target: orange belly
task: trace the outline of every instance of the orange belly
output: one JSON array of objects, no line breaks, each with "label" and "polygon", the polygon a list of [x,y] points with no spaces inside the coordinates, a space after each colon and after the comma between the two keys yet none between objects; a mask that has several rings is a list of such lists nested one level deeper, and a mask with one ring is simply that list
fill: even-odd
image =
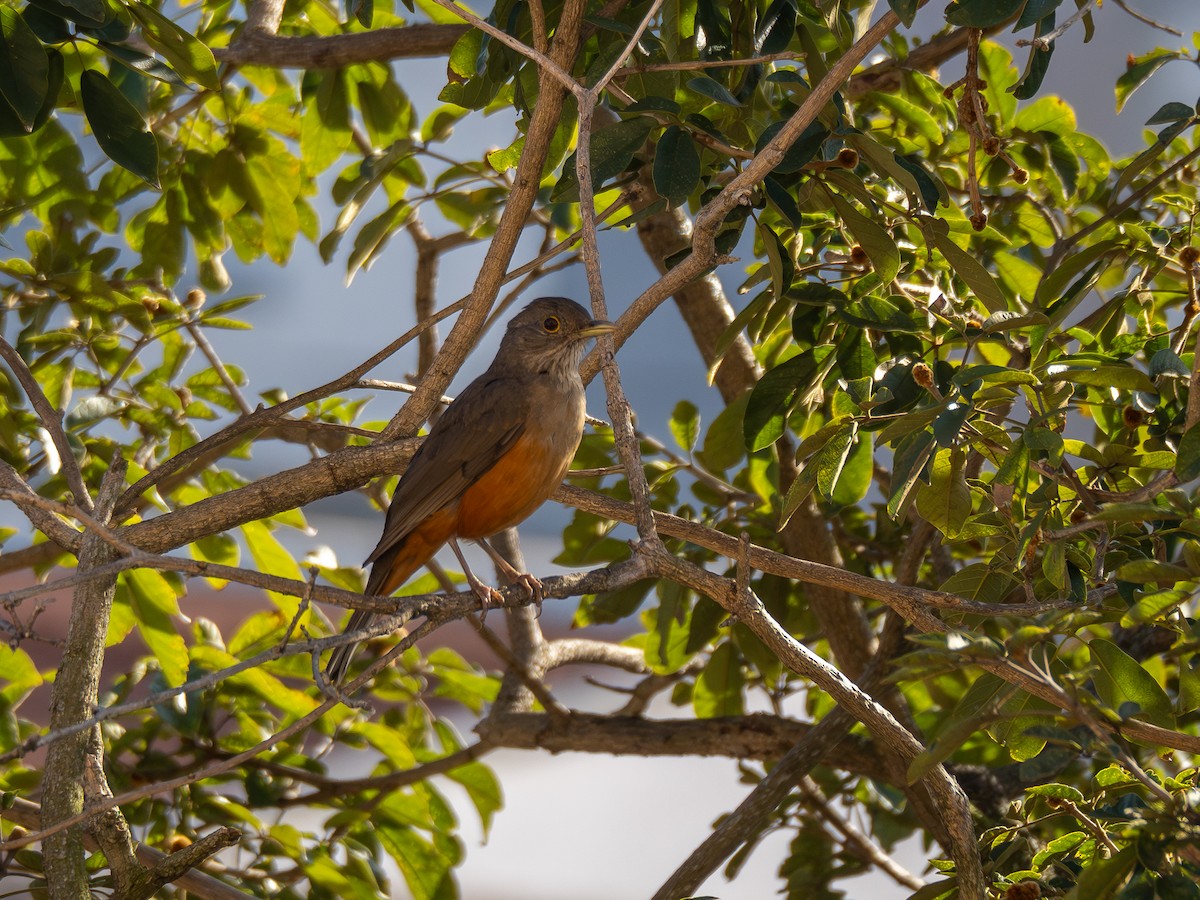
[{"label": "orange belly", "polygon": [[523,521],[549,497],[561,481],[574,454],[575,445],[565,455],[560,448],[522,437],[498,462],[464,492],[458,505],[456,535],[468,539],[486,538]]}]

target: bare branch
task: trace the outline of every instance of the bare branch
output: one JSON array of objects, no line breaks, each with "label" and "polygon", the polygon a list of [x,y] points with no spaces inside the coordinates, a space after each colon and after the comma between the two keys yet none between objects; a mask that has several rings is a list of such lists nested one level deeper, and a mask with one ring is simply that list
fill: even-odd
[{"label": "bare branch", "polygon": [[82,477],[82,473],[63,428],[62,414],[53,407],[21,356],[4,338],[0,335],[0,356],[7,364],[20,384],[53,444],[68,485],[74,495],[75,503],[86,511],[92,510],[92,501]]},{"label": "bare branch", "polygon": [[248,26],[228,48],[215,50],[214,54],[219,62],[235,65],[254,65],[281,68],[316,69],[335,69],[358,63],[379,62],[396,59],[432,58],[448,55],[457,40],[470,30],[470,26],[454,24],[414,24],[405,26],[374,29],[366,32],[323,36],[279,36]]}]

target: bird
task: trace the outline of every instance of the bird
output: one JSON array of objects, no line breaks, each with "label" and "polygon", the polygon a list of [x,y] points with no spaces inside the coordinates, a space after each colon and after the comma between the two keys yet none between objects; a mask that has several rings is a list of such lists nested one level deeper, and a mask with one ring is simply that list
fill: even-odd
[{"label": "bird", "polygon": [[[486,608],[500,598],[498,591],[482,583],[469,568],[456,539],[476,540],[509,579],[526,585],[534,599],[541,599],[541,583],[532,575],[516,571],[486,539],[525,520],[553,493],[565,474],[581,440],[585,416],[584,386],[578,370],[590,338],[614,331],[613,323],[595,318],[581,305],[562,296],[534,299],[509,321],[495,358],[485,372],[466,387],[436,421],[393,491],[381,538],[363,565],[371,566],[364,594],[388,597],[448,542],[462,565],[469,585]],[[330,685],[341,683],[357,644],[336,647],[324,671]],[[373,616],[369,610],[355,610],[345,631],[361,629]]]}]

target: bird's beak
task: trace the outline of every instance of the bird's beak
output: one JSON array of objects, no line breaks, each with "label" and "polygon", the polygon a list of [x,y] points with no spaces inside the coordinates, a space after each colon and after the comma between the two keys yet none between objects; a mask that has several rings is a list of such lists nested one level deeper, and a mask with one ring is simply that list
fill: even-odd
[{"label": "bird's beak", "polygon": [[615,325],[609,321],[603,320],[592,320],[584,327],[576,333],[580,339],[584,339],[611,333],[615,331]]}]

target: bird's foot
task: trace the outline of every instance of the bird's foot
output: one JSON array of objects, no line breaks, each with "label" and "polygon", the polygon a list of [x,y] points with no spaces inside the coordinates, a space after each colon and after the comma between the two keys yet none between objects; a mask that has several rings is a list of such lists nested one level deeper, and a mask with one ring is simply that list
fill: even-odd
[{"label": "bird's foot", "polygon": [[514,584],[518,584],[524,587],[528,592],[536,611],[536,615],[540,618],[544,596],[544,588],[542,583],[537,577],[530,573],[516,573],[512,578]]},{"label": "bird's foot", "polygon": [[502,606],[504,598],[500,591],[480,581],[473,577],[469,577],[468,583],[471,590],[480,601],[482,610],[485,614],[490,609]]}]

